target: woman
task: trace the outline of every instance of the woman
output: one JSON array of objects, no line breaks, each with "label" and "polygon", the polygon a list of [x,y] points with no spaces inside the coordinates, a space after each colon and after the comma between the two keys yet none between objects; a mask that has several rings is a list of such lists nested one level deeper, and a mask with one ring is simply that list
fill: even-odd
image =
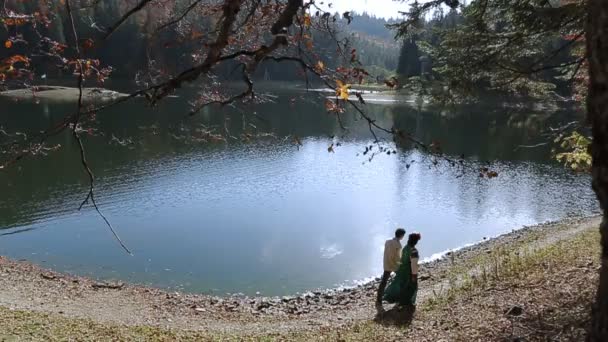
[{"label": "woman", "polygon": [[418,233],[413,233],[409,235],[406,247],[402,251],[401,263],[395,277],[386,290],[383,299],[390,303],[395,303],[406,306],[415,306],[418,285],[417,283],[419,253],[415,247],[422,236]]}]

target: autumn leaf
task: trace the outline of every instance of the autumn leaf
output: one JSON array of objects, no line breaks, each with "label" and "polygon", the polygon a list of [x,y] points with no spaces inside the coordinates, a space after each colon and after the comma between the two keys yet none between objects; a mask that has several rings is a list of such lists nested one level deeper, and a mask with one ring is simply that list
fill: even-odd
[{"label": "autumn leaf", "polygon": [[400,85],[399,84],[398,80],[394,77],[393,77],[389,80],[384,80],[385,85],[386,85],[391,88],[396,88]]},{"label": "autumn leaf", "polygon": [[331,113],[335,113],[340,114],[344,112],[344,108],[339,105],[340,104],[335,101],[333,101],[328,99],[325,104],[325,109],[326,107],[327,112]]},{"label": "autumn leaf", "polygon": [[198,31],[194,30],[193,30],[191,34],[191,39],[195,40],[203,37],[204,35],[204,34]]},{"label": "autumn leaf", "polygon": [[84,49],[89,49],[93,48],[94,44],[94,41],[92,39],[88,38],[88,39],[83,40],[81,44]]},{"label": "autumn leaf", "polygon": [[346,101],[349,97],[348,91],[350,87],[350,85],[346,84],[340,80],[336,80],[336,86],[337,84],[336,91],[336,96],[337,96],[341,99]]},{"label": "autumn leaf", "polygon": [[296,145],[299,151],[300,146],[304,146],[303,145],[301,141],[298,136],[295,136],[294,134],[293,139],[294,137],[294,142]]},{"label": "autumn leaf", "polygon": [[12,41],[8,40],[6,40],[4,44],[5,48],[9,49],[11,48],[13,44]]},{"label": "autumn leaf", "polygon": [[318,61],[316,65],[316,68],[319,73],[324,71],[325,67],[324,63],[322,61]]},{"label": "autumn leaf", "polygon": [[305,27],[310,27],[312,23],[311,18],[309,14],[305,14],[304,17],[303,22]]},{"label": "autumn leaf", "polygon": [[309,40],[305,42],[307,49],[311,51],[312,49],[313,51],[313,42],[310,40]]},{"label": "autumn leaf", "polygon": [[354,49],[351,52],[351,63],[353,63],[357,61],[357,51],[358,50]]},{"label": "autumn leaf", "polygon": [[7,26],[21,26],[27,23],[28,21],[27,19],[23,18],[5,18],[7,19],[2,19],[2,22]]},{"label": "autumn leaf", "polygon": [[486,178],[491,179],[497,177],[498,177],[498,172],[491,170],[485,167],[480,169],[480,173],[479,174],[480,178]]},{"label": "autumn leaf", "polygon": [[7,58],[0,63],[0,65],[8,65],[12,66],[12,65],[20,62],[27,66],[29,66],[29,59],[26,57],[22,55],[14,55],[8,58]]}]

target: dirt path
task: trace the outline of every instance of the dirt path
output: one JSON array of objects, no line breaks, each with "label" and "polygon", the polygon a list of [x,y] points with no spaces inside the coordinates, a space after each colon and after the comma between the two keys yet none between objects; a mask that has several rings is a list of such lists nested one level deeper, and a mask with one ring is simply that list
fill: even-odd
[{"label": "dirt path", "polygon": [[[372,319],[376,313],[373,304],[375,295],[376,281],[353,289],[310,294],[302,297],[264,298],[236,297],[224,298],[170,292],[146,287],[120,284],[119,288],[112,289],[90,279],[56,273],[25,262],[18,262],[0,257],[0,306],[15,310],[23,310],[56,314],[69,317],[90,319],[96,322],[125,325],[150,326],[187,330],[202,330],[215,333],[248,334],[266,334],[313,330],[325,327],[338,327]],[[526,228],[453,253],[440,260],[422,266],[420,300],[423,301],[452,285],[455,270],[475,273],[475,260],[501,248],[525,252],[529,250],[564,240],[588,229],[595,229],[601,220],[597,218],[573,219]]]}]

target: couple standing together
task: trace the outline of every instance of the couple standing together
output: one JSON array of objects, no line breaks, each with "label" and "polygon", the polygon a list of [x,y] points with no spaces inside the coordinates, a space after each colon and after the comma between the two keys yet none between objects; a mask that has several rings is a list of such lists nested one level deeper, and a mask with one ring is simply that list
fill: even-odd
[{"label": "couple standing together", "polygon": [[[395,231],[395,238],[385,241],[384,258],[384,271],[379,286],[377,294],[376,307],[378,314],[382,314],[384,311],[382,303],[383,300],[413,309],[415,306],[418,284],[417,278],[418,274],[418,268],[419,254],[415,246],[421,238],[420,233],[413,233],[409,235],[405,248],[402,248],[401,241],[405,236],[406,232],[404,229],[400,228]],[[397,273],[387,288],[387,283],[392,272]]]}]

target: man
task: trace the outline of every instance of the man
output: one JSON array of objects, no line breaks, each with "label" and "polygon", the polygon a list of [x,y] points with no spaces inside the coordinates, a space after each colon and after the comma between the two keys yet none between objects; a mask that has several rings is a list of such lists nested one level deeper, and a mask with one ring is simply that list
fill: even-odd
[{"label": "man", "polygon": [[402,228],[398,228],[395,232],[395,238],[385,241],[384,256],[384,271],[379,286],[377,294],[376,309],[380,315],[384,310],[382,304],[385,289],[390,275],[398,270],[400,263],[402,247],[400,242],[407,232]]}]

